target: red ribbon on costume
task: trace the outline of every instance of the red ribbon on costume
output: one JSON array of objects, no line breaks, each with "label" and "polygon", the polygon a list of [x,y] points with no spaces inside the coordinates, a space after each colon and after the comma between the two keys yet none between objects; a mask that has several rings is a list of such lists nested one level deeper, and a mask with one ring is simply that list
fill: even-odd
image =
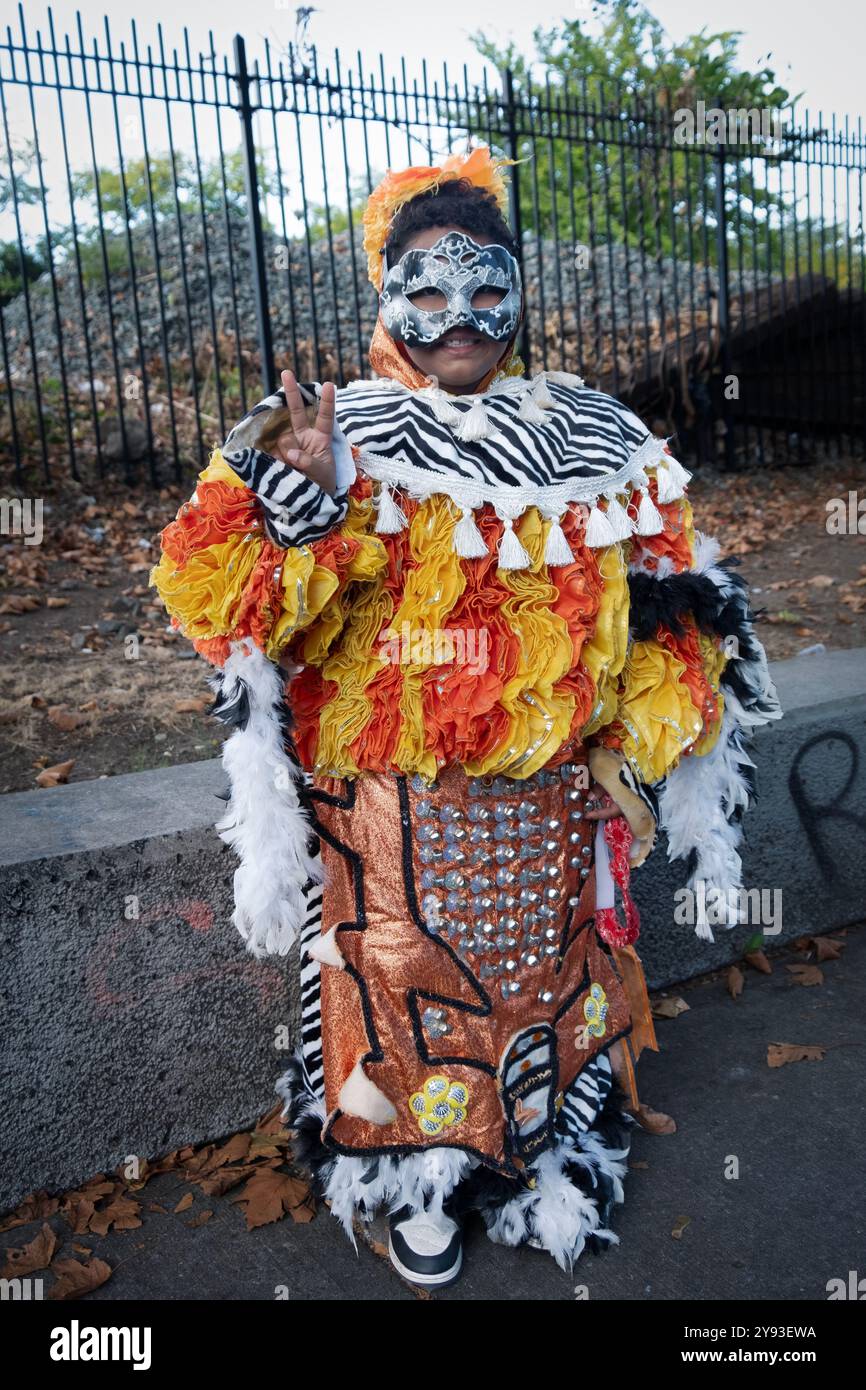
[{"label": "red ribbon on costume", "polygon": [[629,850],[634,837],[625,817],[617,815],[604,823],[604,838],[609,850],[611,875],[620,892],[625,918],[625,926],[620,922],[615,906],[597,909],[595,915],[596,929],[603,940],[610,946],[619,948],[631,945],[640,935],[640,919],[638,910],[629,892],[630,872]]}]

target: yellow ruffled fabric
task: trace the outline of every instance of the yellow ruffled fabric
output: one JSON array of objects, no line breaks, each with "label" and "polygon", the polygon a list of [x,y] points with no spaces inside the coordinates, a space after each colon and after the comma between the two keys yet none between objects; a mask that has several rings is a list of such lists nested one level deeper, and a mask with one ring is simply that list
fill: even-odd
[{"label": "yellow ruffled fabric", "polygon": [[694,744],[702,732],[702,720],[692,701],[688,688],[682,678],[686,666],[671,652],[656,641],[634,641],[626,660],[623,688],[619,699],[618,718],[625,732],[622,751],[645,782],[653,782],[662,778],[677,762],[683,751]]},{"label": "yellow ruffled fabric", "polygon": [[530,777],[550,760],[568,736],[576,700],[569,694],[554,695],[553,685],[570,671],[573,647],[566,622],[550,610],[558,595],[543,560],[547,528],[536,507],[528,508],[513,529],[532,560],[528,569],[500,572],[500,577],[513,596],[504,601],[501,611],[520,638],[521,657],[516,675],[505,685],[500,702],[510,716],[508,736],[487,758],[465,764],[470,775],[498,774],[518,778]]},{"label": "yellow ruffled fabric", "polygon": [[[252,629],[269,658],[277,662],[298,635],[292,655],[321,676],[315,756],[315,767],[335,775],[356,776],[363,770],[364,731],[383,716],[382,693],[373,696],[369,687],[383,669],[383,639],[387,632],[412,634],[411,650],[394,685],[396,739],[390,762],[401,771],[433,780],[439,770],[424,712],[425,688],[451,614],[467,587],[467,564],[454,550],[453,533],[461,513],[448,496],[436,494],[416,505],[411,516],[401,594],[389,580],[390,549],[375,532],[376,512],[371,496],[351,496],[344,521],[324,542],[278,551],[266,540],[256,508],[233,504],[224,492],[225,505],[211,527],[207,508],[222,507],[217,489],[198,497],[203,486],[215,483],[242,490],[245,486],[217,452],[199,478],[200,489],[178,515],[174,553],[187,557],[181,566],[165,552],[151,578],[175,624],[192,640],[231,639],[250,618],[250,601],[258,624]],[[614,545],[594,552],[603,586],[596,620],[580,651],[580,663],[595,687],[595,699],[582,736],[620,745],[637,773],[650,783],[666,775],[684,753],[701,757],[718,739],[723,702],[718,684],[727,659],[719,641],[700,635],[702,666],[715,697],[716,715],[706,727],[683,675],[686,669],[676,654],[655,640],[629,642],[628,545]],[[542,559],[550,523],[532,506],[515,524],[515,533],[531,558],[528,569],[496,571],[500,616],[517,637],[518,664],[497,698],[507,717],[504,735],[480,757],[463,762],[468,774],[530,777],[554,757],[572,732],[576,694],[556,686],[570,674],[575,652],[568,623],[554,608],[558,595],[555,576]],[[674,544],[681,566],[693,550],[692,512],[685,499],[668,536],[659,538],[660,549]],[[217,543],[202,543],[232,525],[242,527]]]},{"label": "yellow ruffled fabric", "polygon": [[[181,566],[165,551],[149,577],[171,617],[189,640],[207,641],[237,635],[243,599],[267,543],[255,516],[246,529],[236,531],[223,542],[195,547]],[[280,550],[277,580],[266,598],[274,617],[263,648],[270,659],[277,661],[292,637],[318,619],[317,644],[322,651],[334,638],[343,622],[338,603],[331,606],[341,582],[331,568],[318,564],[312,548],[303,546]],[[364,578],[385,567],[386,555],[379,537],[363,535],[360,550],[348,568],[348,578]],[[198,484],[219,483],[245,490],[245,484],[224,461],[218,449],[198,479]],[[346,533],[351,535],[368,524],[369,517],[347,518]],[[198,507],[199,488],[178,515]]]},{"label": "yellow ruffled fabric", "polygon": [[626,562],[622,547],[610,546],[601,552],[599,562],[604,589],[593,635],[583,648],[581,660],[596,685],[597,696],[591,716],[584,730],[584,736],[593,735],[616,719],[618,700],[619,679],[625,660],[628,646],[629,594]]},{"label": "yellow ruffled fabric", "polygon": [[[204,548],[191,555],[185,566],[179,569],[168,555],[164,554],[150,577],[171,617],[177,620],[184,635],[191,639],[208,639],[231,634],[236,626],[235,616],[243,591],[258,560],[262,546],[261,538],[250,533],[234,535],[226,542]],[[315,560],[309,555],[310,568]]]}]

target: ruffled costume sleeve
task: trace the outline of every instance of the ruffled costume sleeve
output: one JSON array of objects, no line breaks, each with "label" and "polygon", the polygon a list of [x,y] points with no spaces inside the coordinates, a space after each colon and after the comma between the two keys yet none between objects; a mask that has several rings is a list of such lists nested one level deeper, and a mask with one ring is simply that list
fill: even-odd
[{"label": "ruffled costume sleeve", "polygon": [[613,778],[649,800],[658,799],[660,824],[667,834],[669,860],[685,858],[695,905],[697,935],[712,940],[711,924],[733,926],[739,919],[736,890],[742,885],[741,822],[754,797],[754,763],[748,750],[754,728],[782,716],[764,651],[755,635],[746,582],[736,572],[737,559],[719,560],[719,543],[695,530],[688,496],[665,502],[659,498],[655,477],[650,492],[663,524],[656,534],[634,535],[629,552],[629,631],[626,657],[617,680],[614,714],[590,741],[596,748],[594,774],[610,791]]},{"label": "ruffled costume sleeve", "polygon": [[[333,497],[312,481],[255,446],[270,413],[286,404],[281,391],[256,406],[214,453],[193,494],[161,534],[162,558],[150,577],[174,625],[215,668],[210,682],[216,697],[210,712],[233,729],[222,750],[231,790],[226,814],[216,828],[241,858],[234,880],[235,924],[253,955],[287,954],[305,917],[307,891],[321,879],[321,867],[302,802],[304,776],[293,749],[285,692],[286,674],[279,664],[294,636],[317,624],[319,642],[333,641],[342,626],[341,594],[347,584],[375,570],[382,561],[380,540],[358,536],[347,521],[356,477],[352,453],[338,425],[333,428],[338,487]],[[309,402],[320,388],[304,386],[301,392]]]}]

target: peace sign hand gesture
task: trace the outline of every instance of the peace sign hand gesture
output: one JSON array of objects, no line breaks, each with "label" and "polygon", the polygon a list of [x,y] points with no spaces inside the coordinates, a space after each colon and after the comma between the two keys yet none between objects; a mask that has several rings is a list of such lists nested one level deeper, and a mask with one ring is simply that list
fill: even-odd
[{"label": "peace sign hand gesture", "polygon": [[306,408],[300,393],[294,373],[288,370],[280,373],[287,403],[287,412],[279,412],[278,432],[272,442],[265,443],[265,438],[271,436],[271,430],[266,430],[259,442],[273,456],[319,484],[332,497],[336,489],[336,469],[332,444],[332,434],[335,416],[335,387],[333,383],[324,383],[315,423],[310,425]]}]

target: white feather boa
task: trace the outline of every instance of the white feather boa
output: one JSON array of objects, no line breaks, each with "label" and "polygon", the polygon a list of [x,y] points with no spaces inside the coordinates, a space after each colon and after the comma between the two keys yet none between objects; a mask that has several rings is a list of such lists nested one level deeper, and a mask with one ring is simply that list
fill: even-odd
[{"label": "white feather boa", "polygon": [[[713,912],[719,926],[733,927],[742,920],[737,892],[742,884],[742,861],[738,850],[742,839],[741,816],[750,806],[750,786],[747,770],[756,767],[747,750],[753,729],[783,715],[762,646],[753,635],[751,622],[743,620],[756,649],[749,658],[736,657],[752,698],[746,706],[732,689],[724,688],[724,713],[718,741],[707,755],[682,757],[674,770],[668,775],[659,796],[660,823],[668,835],[668,860],[694,856],[694,867],[686,884],[696,897],[696,935],[711,942],[714,938],[706,910],[706,897],[713,893]],[[726,569],[716,565],[720,550],[718,541],[697,532],[693,570],[709,577],[726,599],[741,593]]]},{"label": "white feather boa", "polygon": [[287,955],[306,917],[305,884],[324,881],[321,859],[308,851],[312,827],[299,799],[298,782],[303,774],[286,753],[281,710],[284,699],[284,682],[280,670],[248,638],[234,644],[219,681],[220,698],[227,704],[246,695],[249,712],[245,727],[236,729],[224,744],[222,761],[230,779],[231,795],[226,814],[215,826],[222,839],[235,850],[241,860],[234,876],[235,909],[232,920],[254,956]]},{"label": "white feather boa", "polygon": [[614,1204],[621,1204],[624,1200],[622,1181],[626,1174],[630,1143],[620,1149],[610,1148],[596,1131],[591,1130],[579,1136],[559,1136],[554,1147],[544,1152],[531,1164],[535,1185],[521,1191],[497,1210],[494,1221],[487,1229],[487,1236],[496,1243],[514,1246],[526,1242],[551,1254],[561,1268],[568,1271],[584,1249],[588,1237],[593,1236],[607,1244],[619,1244],[619,1238],[613,1231],[601,1225],[601,1216],[595,1199],[581,1190],[568,1174],[567,1163],[584,1169],[594,1186],[602,1174],[611,1181]]}]

